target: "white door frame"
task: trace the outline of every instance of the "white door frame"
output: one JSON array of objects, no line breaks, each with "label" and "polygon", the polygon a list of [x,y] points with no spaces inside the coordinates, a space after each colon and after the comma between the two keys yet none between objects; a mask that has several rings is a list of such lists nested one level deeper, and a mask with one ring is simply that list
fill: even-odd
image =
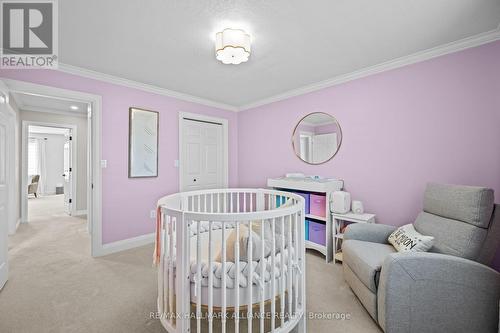
[{"label": "white door frame", "polygon": [[[7,164],[7,174],[10,180],[15,180],[9,186],[8,192],[9,194],[8,204],[9,208],[8,221],[8,231],[9,235],[14,234],[21,221],[18,210],[19,199],[17,196],[17,189],[15,184],[18,180],[19,175],[17,172],[17,162],[19,162],[18,150],[19,146],[18,139],[19,134],[16,127],[16,114],[10,105],[7,97],[6,103],[9,114],[9,125],[7,135],[8,140],[7,145],[9,151],[8,155],[11,162]],[[1,91],[6,91],[8,97],[8,88],[2,83]]]},{"label": "white door frame", "polygon": [[182,125],[182,120],[185,119],[198,120],[196,121],[206,122],[217,123],[222,125],[223,142],[223,187],[227,189],[229,182],[229,176],[228,172],[229,168],[228,163],[228,152],[229,148],[228,133],[228,120],[223,118],[219,118],[213,117],[192,113],[183,112],[179,112],[179,174],[179,192],[182,192],[184,187],[182,175],[181,171],[183,167],[182,163],[183,159],[183,133],[184,129]]},{"label": "white door frame", "polygon": [[6,106],[6,112],[1,112],[0,117],[4,119],[6,123],[5,141],[5,200],[5,213],[6,219],[0,220],[0,291],[8,279],[9,270],[8,253],[8,233],[10,228],[12,211],[16,207],[14,197],[11,197],[12,189],[15,185],[15,177],[12,177],[12,172],[15,172],[15,160],[11,158],[12,156],[12,150],[15,150],[15,139],[14,135],[15,131],[15,126],[12,126],[12,113],[9,109],[9,99],[8,88],[0,81],[0,91],[1,103]]},{"label": "white door frame", "polygon": [[102,243],[102,186],[101,163],[101,136],[102,130],[101,126],[102,112],[102,97],[98,95],[58,88],[21,81],[1,78],[11,92],[19,92],[43,96],[47,96],[84,102],[90,104],[91,110],[88,117],[89,134],[88,139],[89,157],[87,160],[88,167],[87,190],[87,218],[91,232],[91,255],[95,257],[104,255],[106,253]]},{"label": "white door frame", "polygon": [[[77,126],[73,124],[67,124],[33,121],[22,121],[22,133],[21,156],[21,223],[28,223],[28,201],[27,190],[28,184],[27,180],[28,176],[28,158],[29,126],[41,126],[71,129],[73,138],[75,143],[77,139]],[[74,146],[72,150],[72,177],[73,177],[71,189],[71,197],[73,205],[71,205],[71,215],[76,215],[76,206],[77,188],[76,181],[78,172],[77,147]]]}]

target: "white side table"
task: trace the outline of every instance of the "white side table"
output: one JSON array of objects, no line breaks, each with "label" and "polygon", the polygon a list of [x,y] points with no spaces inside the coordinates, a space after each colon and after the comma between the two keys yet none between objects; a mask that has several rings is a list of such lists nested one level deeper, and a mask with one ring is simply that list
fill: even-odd
[{"label": "white side table", "polygon": [[331,213],[334,226],[333,231],[334,249],[333,247],[334,255],[334,262],[342,262],[343,260],[341,248],[341,242],[342,244],[344,234],[340,230],[345,226],[346,222],[349,223],[375,223],[375,214],[370,214],[366,213],[362,214],[356,214],[352,212],[344,214]]}]

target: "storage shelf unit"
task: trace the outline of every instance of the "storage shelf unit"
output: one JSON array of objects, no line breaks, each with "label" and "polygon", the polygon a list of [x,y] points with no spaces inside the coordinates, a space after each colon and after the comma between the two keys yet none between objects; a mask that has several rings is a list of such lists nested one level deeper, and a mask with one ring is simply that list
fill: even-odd
[{"label": "storage shelf unit", "polygon": [[304,216],[308,219],[310,219],[326,222],[327,220],[327,218],[325,217],[309,214],[307,214]]},{"label": "storage shelf unit", "polygon": [[344,181],[340,180],[327,179],[315,180],[307,178],[293,178],[281,177],[283,178],[268,179],[267,186],[276,189],[288,191],[296,191],[308,194],[324,195],[326,200],[325,201],[324,213],[325,217],[312,214],[306,214],[305,219],[325,224],[326,229],[325,236],[325,245],[319,244],[306,239],[304,247],[315,250],[323,254],[327,262],[329,262],[333,260],[334,241],[332,236],[333,232],[333,219],[329,208],[329,204],[332,192],[342,190]]},{"label": "storage shelf unit", "polygon": [[341,248],[341,243],[344,237],[344,233],[341,232],[346,223],[375,223],[375,215],[366,213],[362,214],[357,214],[351,212],[344,214],[331,213],[331,218],[332,216],[334,226],[333,231],[334,247],[333,245],[334,257],[335,262],[342,262],[343,258]]}]

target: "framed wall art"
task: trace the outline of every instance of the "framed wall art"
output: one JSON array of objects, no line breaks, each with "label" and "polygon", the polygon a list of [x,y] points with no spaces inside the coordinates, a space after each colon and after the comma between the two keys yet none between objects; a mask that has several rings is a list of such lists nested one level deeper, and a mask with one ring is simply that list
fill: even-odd
[{"label": "framed wall art", "polygon": [[158,177],[158,142],[159,116],[158,112],[133,107],[129,107],[129,157],[128,174],[129,178]]}]

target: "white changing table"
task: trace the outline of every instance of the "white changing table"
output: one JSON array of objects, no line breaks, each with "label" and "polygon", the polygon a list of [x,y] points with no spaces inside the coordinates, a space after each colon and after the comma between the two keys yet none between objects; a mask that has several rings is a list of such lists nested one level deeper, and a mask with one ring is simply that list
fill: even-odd
[{"label": "white changing table", "polygon": [[281,177],[282,178],[267,179],[267,186],[278,190],[297,191],[304,193],[321,194],[326,196],[325,217],[308,214],[304,215],[306,219],[314,220],[325,224],[326,227],[325,240],[326,245],[318,244],[308,240],[305,241],[305,248],[313,249],[321,253],[325,256],[326,262],[329,262],[333,260],[334,242],[332,236],[333,226],[329,203],[331,199],[331,193],[335,191],[341,191],[344,185],[343,180],[333,179],[319,179],[303,178]]}]

